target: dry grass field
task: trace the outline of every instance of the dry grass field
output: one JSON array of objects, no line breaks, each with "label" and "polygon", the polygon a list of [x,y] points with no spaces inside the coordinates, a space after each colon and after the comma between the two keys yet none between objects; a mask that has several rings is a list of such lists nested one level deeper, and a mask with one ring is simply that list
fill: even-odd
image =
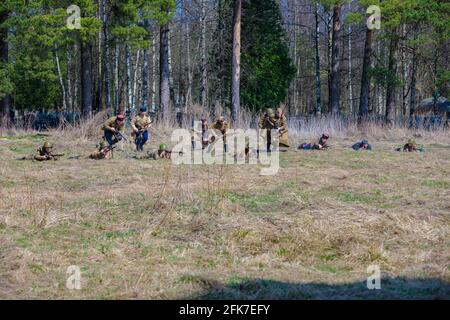
[{"label": "dry grass field", "polygon": [[[394,147],[403,143],[411,133],[402,131],[370,133],[368,137],[374,148],[373,152],[354,152],[349,146],[363,136],[357,133],[331,138],[332,148],[327,152],[290,150],[280,154],[280,170],[277,176],[260,176],[259,165],[174,165],[169,161],[134,160],[126,157],[133,153],[131,145],[125,145],[125,151],[116,151],[113,160],[68,159],[72,155],[88,155],[99,138],[73,137],[70,132],[52,131],[45,136],[32,132],[4,132],[0,135],[0,299],[61,299],[270,299],[450,299],[450,136],[448,132],[420,134],[415,140],[426,147],[426,152],[410,154],[393,151]],[[61,160],[47,162],[19,161],[14,159],[32,152],[46,140],[56,143],[56,151],[67,153]],[[379,265],[382,273],[381,290],[368,290],[366,286],[369,265]],[[81,290],[66,289],[67,269],[71,264],[81,268]],[[310,137],[291,137],[296,145]],[[156,148],[154,136],[148,149]]]}]

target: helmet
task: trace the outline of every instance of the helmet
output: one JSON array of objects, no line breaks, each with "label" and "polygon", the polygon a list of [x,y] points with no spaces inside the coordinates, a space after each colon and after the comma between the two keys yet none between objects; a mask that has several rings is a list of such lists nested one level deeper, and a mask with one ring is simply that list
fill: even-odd
[{"label": "helmet", "polygon": [[218,121],[223,121],[226,119],[222,116],[221,115],[218,119]]},{"label": "helmet", "polygon": [[273,113],[273,109],[272,108],[268,108],[267,107],[266,112],[268,115],[272,115]]},{"label": "helmet", "polygon": [[99,143],[99,147],[102,148],[104,148],[106,145],[104,141],[102,139]]},{"label": "helmet", "polygon": [[166,145],[164,144],[160,144],[159,149],[161,151],[167,150],[166,149]]},{"label": "helmet", "polygon": [[416,143],[414,139],[409,139],[408,142],[409,145],[415,145]]},{"label": "helmet", "polygon": [[147,108],[145,106],[141,106],[140,108],[140,112],[147,112]]},{"label": "helmet", "polygon": [[364,145],[369,144],[368,141],[369,140],[362,140],[362,144]]},{"label": "helmet", "polygon": [[49,142],[45,142],[43,146],[43,149],[50,149],[54,147],[49,143]]}]

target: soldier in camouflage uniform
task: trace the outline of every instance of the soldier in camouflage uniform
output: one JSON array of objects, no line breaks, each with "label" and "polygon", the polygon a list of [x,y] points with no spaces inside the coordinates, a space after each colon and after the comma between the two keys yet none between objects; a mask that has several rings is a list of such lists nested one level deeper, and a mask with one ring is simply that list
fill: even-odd
[{"label": "soldier in camouflage uniform", "polygon": [[415,140],[413,139],[409,139],[407,143],[402,147],[404,148],[398,148],[397,151],[412,152],[424,152],[424,148],[422,147],[418,147]]},{"label": "soldier in camouflage uniform", "polygon": [[57,160],[58,155],[59,156],[62,156],[62,154],[57,154],[53,153],[53,147],[49,142],[45,142],[42,147],[38,149],[34,157],[34,160],[38,161]]},{"label": "soldier in camouflage uniform", "polygon": [[107,159],[111,158],[112,154],[112,150],[110,146],[107,146],[103,140],[99,142],[98,149],[91,154],[89,156],[90,159],[94,159],[98,160],[103,159]]},{"label": "soldier in camouflage uniform", "polygon": [[121,135],[117,133],[123,133],[124,131],[125,118],[123,114],[118,114],[118,115],[110,118],[103,124],[101,128],[104,132],[104,140],[111,146],[112,146],[117,143],[122,139]]},{"label": "soldier in camouflage uniform", "polygon": [[[213,129],[219,131],[223,138],[224,150],[225,154],[227,151],[227,138],[226,134],[228,129],[230,129],[231,126],[226,122],[223,116],[220,116],[217,120],[211,127],[211,129]],[[212,142],[216,139],[212,139],[211,143]]]},{"label": "soldier in camouflage uniform", "polygon": [[131,135],[135,137],[135,142],[137,151],[143,151],[143,147],[148,140],[148,129],[152,122],[150,118],[147,114],[147,109],[141,106],[139,115],[138,115],[132,120],[131,125],[133,130]]},{"label": "soldier in camouflage uniform", "polygon": [[155,152],[148,152],[146,158],[149,159],[153,160],[164,159],[171,159],[171,152],[167,147],[165,144],[160,144],[160,145],[157,151]]}]

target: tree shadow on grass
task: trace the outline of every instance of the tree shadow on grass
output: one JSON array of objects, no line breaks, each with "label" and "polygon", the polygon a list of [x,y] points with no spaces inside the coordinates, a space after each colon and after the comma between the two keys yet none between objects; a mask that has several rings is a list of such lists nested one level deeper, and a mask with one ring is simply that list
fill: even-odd
[{"label": "tree shadow on grass", "polygon": [[338,284],[310,283],[292,283],[261,279],[237,279],[231,280],[225,285],[214,280],[210,280],[200,277],[191,276],[191,282],[195,283],[201,287],[203,292],[197,295],[186,297],[184,299],[203,300],[230,299],[259,300],[272,299],[276,300],[280,299],[285,300],[310,299],[398,299],[402,300],[409,299],[425,299],[446,300],[450,299],[450,282],[446,282],[440,279],[428,278],[405,278],[401,277],[395,278],[390,277],[381,279],[381,289],[368,290],[366,281]]}]

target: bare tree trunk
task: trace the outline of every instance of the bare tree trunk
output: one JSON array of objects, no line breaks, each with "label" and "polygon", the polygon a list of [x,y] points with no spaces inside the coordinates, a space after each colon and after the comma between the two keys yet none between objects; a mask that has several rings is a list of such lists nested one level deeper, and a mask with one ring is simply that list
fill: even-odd
[{"label": "bare tree trunk", "polygon": [[359,108],[359,118],[362,119],[367,118],[369,109],[370,85],[370,78],[369,71],[371,67],[371,61],[373,38],[373,30],[366,28],[366,34],[364,50],[363,64],[362,69],[361,86]]},{"label": "bare tree trunk", "polygon": [[127,105],[128,110],[131,110],[133,105],[132,96],[131,76],[131,59],[128,45],[126,45],[125,50],[126,70],[126,74],[127,94],[127,98],[128,107]]},{"label": "bare tree trunk", "polygon": [[54,45],[54,49],[55,57],[57,68],[59,80],[61,87],[63,98],[63,111],[66,112],[67,110],[68,103],[67,100],[67,95],[65,86],[61,70],[60,65],[60,63],[58,53],[58,49],[56,43]]},{"label": "bare tree trunk", "polygon": [[169,29],[168,38],[168,59],[169,79],[170,99],[170,100],[173,106],[176,106],[176,101],[175,97],[174,84],[172,68],[172,54],[170,36],[170,31]]},{"label": "bare tree trunk", "polygon": [[[7,34],[8,32],[6,27],[1,27],[0,30],[0,62],[8,62],[8,47]],[[9,115],[10,111],[10,99],[9,95],[5,95],[7,96],[0,98],[0,125],[8,123],[10,119]],[[4,11],[0,13],[0,26],[4,23],[9,16],[9,11]]]},{"label": "bare tree trunk", "polygon": [[66,52],[67,60],[67,108],[72,112],[74,111],[73,104],[73,99],[72,80],[72,74],[73,76],[72,69],[72,54],[69,47]]},{"label": "bare tree trunk", "polygon": [[396,108],[395,101],[396,103],[395,91],[396,85],[393,80],[396,75],[396,66],[397,68],[396,54],[398,43],[398,39],[396,35],[393,35],[393,37],[390,41],[389,50],[389,61],[388,63],[389,79],[386,92],[386,123],[389,125],[393,125],[395,121],[395,111],[396,113],[395,106]]},{"label": "bare tree trunk", "polygon": [[201,61],[202,79],[200,92],[201,98],[201,103],[204,110],[206,110],[207,106],[207,61],[206,38],[206,9],[205,0],[201,0],[201,16],[200,20],[201,28],[201,46],[202,56]]},{"label": "bare tree trunk", "polygon": [[148,73],[149,63],[148,65],[149,57],[149,50],[146,48],[143,53],[143,59],[142,80],[142,101],[143,107],[147,109],[148,107]]},{"label": "bare tree trunk", "polygon": [[190,44],[189,25],[187,21],[186,23],[186,44],[187,74],[187,78],[188,82],[187,87],[185,101],[185,114],[187,111],[188,106],[190,106],[192,97],[192,77],[190,49]]},{"label": "bare tree trunk", "polygon": [[156,112],[156,81],[157,77],[156,60],[156,37],[155,32],[153,32],[152,45],[152,66],[151,79],[152,83],[151,98],[151,112],[154,113]]},{"label": "bare tree trunk", "polygon": [[240,66],[241,44],[241,20],[242,0],[234,0],[233,21],[233,45],[232,70],[231,99],[232,102],[231,107],[232,119],[233,123],[237,128],[241,124],[239,123],[240,113]]},{"label": "bare tree trunk", "polygon": [[316,88],[316,114],[319,115],[321,114],[321,87],[320,70],[320,66],[319,43],[320,28],[319,21],[319,14],[320,6],[318,2],[316,3],[315,18],[315,66]]},{"label": "bare tree trunk", "polygon": [[412,64],[411,80],[410,89],[410,108],[409,113],[410,117],[412,117],[415,111],[416,107],[416,92],[417,64],[416,48],[415,45],[413,49]]},{"label": "bare tree trunk", "polygon": [[111,110],[111,104],[110,83],[109,60],[109,44],[108,21],[108,16],[105,3],[106,3],[106,0],[102,0],[103,22],[103,44],[104,48],[103,55],[103,66],[105,90],[105,107],[108,114]]},{"label": "bare tree trunk", "polygon": [[170,90],[170,86],[169,81],[170,81],[169,62],[169,42],[168,44],[169,27],[168,22],[160,27],[160,83],[159,88],[160,94],[160,98],[161,116],[163,120],[168,120],[169,118]]},{"label": "bare tree trunk", "polygon": [[132,106],[133,110],[137,110],[136,106],[137,104],[137,93],[138,75],[139,66],[140,54],[140,50],[137,50],[137,52],[135,66],[133,81],[132,100]]},{"label": "bare tree trunk", "polygon": [[331,91],[330,96],[330,108],[333,115],[339,114],[340,110],[340,64],[339,59],[340,45],[341,45],[340,41],[341,25],[340,20],[341,8],[341,4],[339,3],[334,5],[333,14],[333,24],[332,45],[331,76],[330,83],[331,87],[330,88]]},{"label": "bare tree trunk", "polygon": [[349,85],[348,92],[349,96],[348,100],[349,106],[350,115],[353,115],[353,91],[352,70],[352,29],[351,24],[348,29],[349,30],[348,39],[348,87]]},{"label": "bare tree trunk", "polygon": [[116,41],[115,48],[115,64],[114,69],[115,97],[115,113],[118,113],[120,102],[121,97],[119,87],[119,60],[120,50],[119,45]]},{"label": "bare tree trunk", "polygon": [[92,79],[92,45],[88,42],[84,44],[80,42],[81,52],[81,59],[82,75],[81,79],[82,85],[81,84],[82,94],[82,113],[84,118],[90,118],[92,115],[92,94],[93,90]]}]

